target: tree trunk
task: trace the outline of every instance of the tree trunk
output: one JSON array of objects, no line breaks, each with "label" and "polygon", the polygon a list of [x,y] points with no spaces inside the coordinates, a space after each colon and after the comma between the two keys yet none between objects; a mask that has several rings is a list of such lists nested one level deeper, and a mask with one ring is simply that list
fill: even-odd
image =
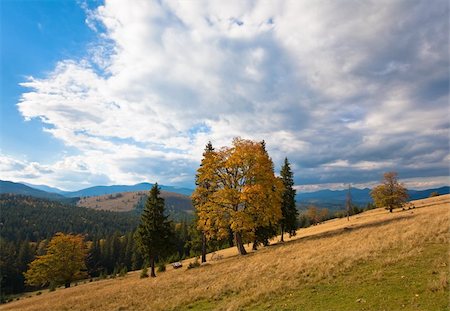
[{"label": "tree trunk", "polygon": [[392,206],[389,206],[389,210],[391,214],[393,211],[393,210]]},{"label": "tree trunk", "polygon": [[202,232],[202,251],[201,262],[204,263],[206,262],[206,236],[204,232]]},{"label": "tree trunk", "polygon": [[234,234],[236,246],[238,250],[240,255],[246,255],[247,253],[244,246],[242,242],[242,238],[240,234],[241,233],[235,232]]},{"label": "tree trunk", "polygon": [[66,281],[65,284],[65,288],[70,288],[71,284],[71,282],[70,281]]},{"label": "tree trunk", "polygon": [[155,262],[154,257],[150,257],[150,263],[151,271],[151,275],[149,276],[153,277],[156,277],[155,270]]},{"label": "tree trunk", "polygon": [[257,247],[258,243],[256,239],[255,239],[253,243],[252,250],[256,251],[257,249]]},{"label": "tree trunk", "polygon": [[281,226],[281,237],[280,241],[283,242],[284,242],[284,226]]}]

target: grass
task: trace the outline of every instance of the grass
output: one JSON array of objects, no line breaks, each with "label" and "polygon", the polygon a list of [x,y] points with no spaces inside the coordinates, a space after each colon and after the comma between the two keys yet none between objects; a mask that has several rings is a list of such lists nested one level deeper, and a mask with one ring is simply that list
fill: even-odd
[{"label": "grass", "polygon": [[[416,203],[417,209],[390,213],[380,209],[353,216],[349,222],[345,219],[333,220],[317,226],[299,230],[297,236],[284,243],[275,243],[243,257],[238,256],[234,248],[217,252],[224,258],[190,270],[184,268],[175,270],[168,266],[166,272],[158,274],[157,278],[139,279],[139,272],[128,273],[124,278],[99,281],[24,299],[1,306],[2,310],[233,310],[449,310],[449,248],[449,226],[450,196],[442,196]],[[188,266],[189,261],[184,261],[183,266]]]}]

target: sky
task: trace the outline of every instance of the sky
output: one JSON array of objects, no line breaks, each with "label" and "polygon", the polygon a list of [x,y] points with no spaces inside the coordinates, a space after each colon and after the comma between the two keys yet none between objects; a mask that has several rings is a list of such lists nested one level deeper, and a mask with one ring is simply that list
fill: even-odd
[{"label": "sky", "polygon": [[349,184],[360,188],[373,186],[380,182],[383,172],[398,171],[400,180],[409,188],[419,189],[449,185],[449,122],[449,2],[445,0],[334,1],[330,0],[306,1],[158,1],[138,0],[74,1],[6,0],[0,2],[1,20],[1,120],[0,163],[1,179],[53,186],[65,190],[75,190],[95,185],[128,184],[148,182],[193,188],[195,172],[199,165],[205,145],[210,140],[215,148],[230,146],[234,137],[264,141],[278,173],[285,156],[290,160],[298,190],[343,189]]}]

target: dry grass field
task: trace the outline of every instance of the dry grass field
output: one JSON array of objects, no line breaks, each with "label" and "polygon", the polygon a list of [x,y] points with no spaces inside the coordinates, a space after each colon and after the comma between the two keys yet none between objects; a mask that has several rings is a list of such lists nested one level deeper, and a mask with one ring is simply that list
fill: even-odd
[{"label": "dry grass field", "polygon": [[51,292],[46,292],[1,306],[0,310],[449,310],[449,228],[450,194],[414,202],[415,210],[395,210],[393,214],[379,208],[345,219],[336,219],[308,228],[298,230],[298,234],[284,243],[277,243],[276,238],[272,245],[250,253],[246,256],[238,256],[235,248],[218,251],[222,259],[212,261],[209,253],[207,264],[195,269],[186,270],[187,260],[181,269],[175,270],[169,267],[155,279],[139,279],[139,272],[129,273],[126,277],[97,281]]}]

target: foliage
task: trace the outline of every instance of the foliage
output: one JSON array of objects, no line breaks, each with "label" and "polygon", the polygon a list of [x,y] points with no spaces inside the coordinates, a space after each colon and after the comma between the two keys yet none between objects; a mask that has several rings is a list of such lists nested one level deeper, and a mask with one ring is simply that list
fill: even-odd
[{"label": "foliage", "polygon": [[63,232],[87,235],[87,240],[102,237],[106,237],[112,235],[116,230],[122,234],[134,230],[137,226],[139,222],[139,217],[132,213],[121,213],[106,211],[99,211],[81,207],[68,206],[54,201],[23,196],[4,194],[0,196],[0,222],[2,223],[1,234],[2,238],[12,241],[38,241],[51,238],[58,232]]},{"label": "foliage", "polygon": [[201,265],[199,261],[199,258],[197,257],[195,257],[194,261],[189,263],[187,267],[187,269],[191,269],[199,267]]},{"label": "foliage", "polygon": [[398,182],[397,173],[395,172],[388,172],[384,174],[384,178],[381,184],[377,186],[371,191],[371,195],[377,208],[384,207],[391,212],[395,208],[400,208],[407,201],[408,197],[407,189],[402,184]]},{"label": "foliage", "polygon": [[246,254],[242,238],[249,240],[255,239],[255,231],[258,226],[267,226],[278,222],[281,217],[281,202],[282,182],[275,177],[273,170],[273,163],[261,143],[235,138],[232,147],[224,147],[217,151],[208,152],[204,157],[202,164],[197,172],[197,187],[193,194],[193,201],[197,211],[199,229],[205,233],[208,238],[224,239],[228,237],[230,228],[234,234],[237,247],[241,254]]},{"label": "foliage", "polygon": [[64,283],[66,287],[70,287],[70,282],[78,278],[85,276],[85,272],[86,268],[85,261],[87,250],[82,236],[58,233],[51,239],[45,255],[40,256],[31,263],[28,270],[25,274],[27,284],[41,286],[52,283],[58,285]]},{"label": "foliage", "polygon": [[280,177],[284,187],[282,197],[282,201],[281,208],[282,216],[280,220],[281,232],[281,239],[283,242],[283,236],[284,232],[288,233],[290,236],[295,235],[298,225],[297,223],[298,211],[296,207],[296,200],[295,202],[296,190],[293,188],[294,184],[293,173],[290,167],[290,163],[286,157],[280,172]]},{"label": "foliage", "polygon": [[168,255],[170,252],[170,248],[173,242],[173,232],[171,227],[171,223],[164,214],[164,199],[160,197],[160,192],[157,182],[151,189],[143,212],[141,218],[141,222],[138,227],[136,234],[136,238],[140,249],[145,259],[146,259],[150,262],[151,272],[151,276],[155,278],[154,266],[156,257]]},{"label": "foliage", "polygon": [[432,197],[436,197],[440,195],[439,192],[435,191],[434,191],[430,193],[429,197],[431,198]]},{"label": "foliage", "polygon": [[143,278],[147,278],[149,277],[148,273],[148,269],[146,265],[142,270],[140,276],[141,280]]}]

